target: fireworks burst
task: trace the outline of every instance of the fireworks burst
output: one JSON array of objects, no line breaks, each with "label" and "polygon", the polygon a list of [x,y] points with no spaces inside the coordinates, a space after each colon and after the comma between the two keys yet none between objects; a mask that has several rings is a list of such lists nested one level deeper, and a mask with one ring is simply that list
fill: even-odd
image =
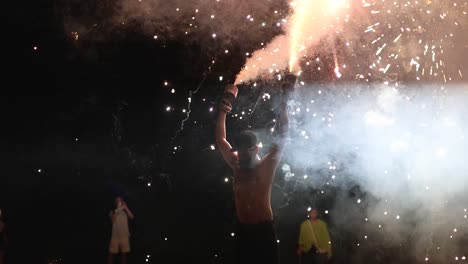
[{"label": "fireworks burst", "polygon": [[[467,17],[467,4],[464,0],[446,1],[388,1],[384,0],[366,1],[319,1],[303,0],[290,2],[292,14],[283,25],[285,34],[274,39],[270,44],[255,52],[239,75],[237,82],[248,81],[260,75],[274,77],[288,65],[291,72],[322,70],[320,66],[313,64],[314,55],[327,56],[331,53],[333,58],[335,76],[339,79],[343,76],[339,61],[347,67],[347,80],[370,81],[419,81],[419,80],[448,82],[452,80],[463,78],[463,69],[458,65],[452,65],[447,57],[450,50],[463,48],[462,43],[454,41],[456,36],[464,33]],[[338,48],[346,51],[340,56],[336,54]],[[300,66],[301,61],[306,61],[305,67]],[[337,47],[337,42],[345,44]]]},{"label": "fireworks burst", "polygon": [[467,1],[393,1],[378,0],[374,1],[363,1],[357,12],[365,15],[368,24],[364,29],[360,23],[352,22],[352,27],[362,31],[358,39],[353,36],[344,35],[351,50],[358,50],[362,55],[362,49],[366,52],[369,63],[358,60],[356,54],[352,57],[357,61],[353,65],[355,69],[361,68],[362,72],[355,73],[356,79],[393,80],[403,81],[422,80],[431,80],[447,82],[454,79],[458,75],[462,78],[462,70],[455,65],[451,65],[447,60],[447,51],[461,44],[454,41],[454,37],[466,24]]}]

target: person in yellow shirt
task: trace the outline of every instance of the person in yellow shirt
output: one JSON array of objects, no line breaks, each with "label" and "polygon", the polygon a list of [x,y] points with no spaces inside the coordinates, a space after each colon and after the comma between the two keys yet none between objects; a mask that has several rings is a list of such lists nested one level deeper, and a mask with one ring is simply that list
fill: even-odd
[{"label": "person in yellow shirt", "polygon": [[318,218],[318,211],[315,207],[309,211],[309,219],[305,221],[301,224],[300,230],[299,241],[299,245],[297,253],[301,260],[302,264],[322,264],[328,262],[326,261],[332,257],[331,243],[327,225],[326,223]]}]

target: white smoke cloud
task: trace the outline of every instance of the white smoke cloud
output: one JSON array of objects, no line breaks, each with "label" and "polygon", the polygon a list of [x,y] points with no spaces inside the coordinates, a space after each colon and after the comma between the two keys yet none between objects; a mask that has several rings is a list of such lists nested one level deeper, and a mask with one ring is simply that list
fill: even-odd
[{"label": "white smoke cloud", "polygon": [[[377,202],[367,204],[367,224],[355,210],[356,202],[338,198],[335,208],[329,211],[338,229],[351,231],[362,225],[381,225],[379,229],[389,244],[398,245],[411,236],[414,242],[412,252],[423,258],[429,250],[458,239],[468,232],[468,222],[464,208],[468,208],[468,163],[466,159],[468,152],[466,133],[468,129],[468,92],[465,85],[440,88],[440,86],[424,87],[409,86],[396,89],[383,85],[371,88],[355,85],[341,85],[332,87],[316,86],[303,87],[299,90],[291,114],[293,130],[291,134],[292,141],[285,153],[285,160],[291,167],[291,172],[300,171],[306,168],[316,171],[329,170],[327,177],[308,175],[307,181],[316,186],[324,186],[327,181],[332,185],[345,186],[349,184],[349,177],[367,193],[376,198]],[[358,203],[367,203],[364,196]],[[449,246],[442,249],[448,254]],[[361,235],[372,235],[370,228],[369,233]],[[412,223],[416,218],[420,222]]]}]

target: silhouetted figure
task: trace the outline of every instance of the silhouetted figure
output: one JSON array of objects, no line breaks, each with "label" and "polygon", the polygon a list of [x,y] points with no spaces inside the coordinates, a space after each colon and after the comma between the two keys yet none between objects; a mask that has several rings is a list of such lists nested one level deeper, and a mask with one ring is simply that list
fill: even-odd
[{"label": "silhouetted figure", "polygon": [[225,122],[227,113],[231,111],[233,100],[237,94],[237,87],[229,87],[236,89],[234,94],[225,94],[220,104],[216,130],[216,139],[217,145],[224,159],[233,170],[234,180],[233,185],[238,222],[236,234],[236,261],[240,264],[278,264],[278,246],[273,221],[273,215],[270,202],[271,190],[274,176],[281,157],[284,143],[288,130],[287,99],[294,86],[294,81],[283,88],[283,93],[278,124],[279,140],[273,146],[268,154],[262,159],[256,158],[259,150],[256,135],[250,131],[241,132],[233,149],[228,142],[226,136]]},{"label": "silhouetted figure", "polygon": [[111,219],[112,223],[112,234],[109,247],[108,264],[112,264],[115,255],[120,253],[121,258],[121,264],[126,264],[127,255],[130,251],[130,243],[129,239],[130,235],[128,224],[128,218],[133,219],[134,215],[127,206],[125,202],[120,196],[115,199],[115,209],[111,211],[109,215]]}]

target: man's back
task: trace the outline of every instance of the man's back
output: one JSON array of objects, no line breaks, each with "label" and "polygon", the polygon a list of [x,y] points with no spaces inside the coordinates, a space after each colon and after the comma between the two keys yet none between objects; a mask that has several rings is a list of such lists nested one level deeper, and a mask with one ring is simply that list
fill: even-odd
[{"label": "man's back", "polygon": [[276,163],[271,162],[271,158],[267,156],[266,158],[256,164],[252,169],[246,170],[242,170],[238,167],[234,168],[234,187],[233,185],[237,214],[238,218],[241,223],[254,224],[273,220],[273,216],[270,202],[272,181],[276,168]]}]

